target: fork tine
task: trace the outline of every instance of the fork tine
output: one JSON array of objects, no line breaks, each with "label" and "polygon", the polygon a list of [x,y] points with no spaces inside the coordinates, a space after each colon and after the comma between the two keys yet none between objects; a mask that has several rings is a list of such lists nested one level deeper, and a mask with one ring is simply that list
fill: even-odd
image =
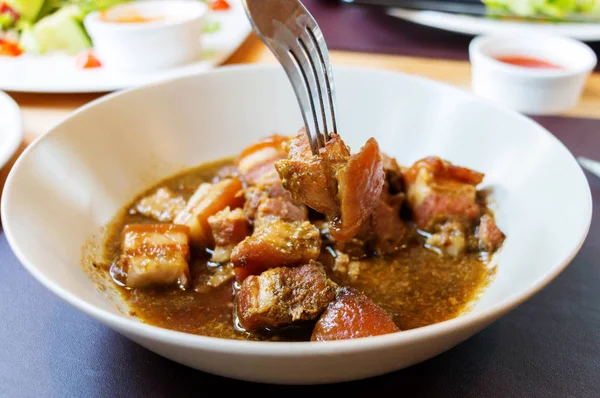
[{"label": "fork tine", "polygon": [[313,154],[317,154],[319,149],[328,141],[330,132],[337,133],[334,85],[328,52],[322,33],[315,20],[299,0],[243,0],[245,10],[254,29],[262,40],[276,56],[290,80],[300,106],[302,115]]},{"label": "fork tine", "polygon": [[315,50],[311,55],[311,58],[318,63],[319,67],[316,68],[319,85],[319,93],[321,97],[321,102],[323,109],[324,124],[325,128],[323,131],[326,143],[329,139],[329,132],[337,134],[335,94],[334,89],[333,73],[331,69],[331,63],[329,57],[329,53],[321,30],[314,20],[307,16],[303,18],[306,25],[306,36],[314,45],[310,48]]},{"label": "fork tine", "polygon": [[290,51],[298,63],[300,68],[303,72],[307,89],[311,98],[312,109],[316,124],[316,139],[320,148],[324,146],[326,141],[325,134],[327,127],[323,97],[321,89],[321,79],[319,73],[321,70],[320,66],[315,63],[315,59],[311,57],[316,51],[313,43],[306,38],[301,36],[296,39],[296,46],[292,45]]},{"label": "fork tine", "polygon": [[311,148],[313,154],[317,154],[319,149],[324,145],[320,132],[320,123],[317,108],[320,104],[318,97],[311,88],[316,86],[312,69],[301,46],[298,42],[295,35],[284,25],[280,24],[274,28],[282,42],[269,44],[280,47],[275,54],[282,65],[288,77],[291,81],[297,83],[292,85],[301,109]]},{"label": "fork tine", "polygon": [[320,146],[323,147],[328,140],[329,128],[332,124],[329,115],[328,85],[326,69],[321,61],[321,58],[317,40],[311,28],[311,18],[307,15],[303,15],[296,21],[300,29],[299,29],[297,41],[303,51],[307,63],[302,67],[309,68],[313,75],[309,78],[309,82],[313,97],[313,103],[318,104],[320,112],[317,113],[319,140]]}]

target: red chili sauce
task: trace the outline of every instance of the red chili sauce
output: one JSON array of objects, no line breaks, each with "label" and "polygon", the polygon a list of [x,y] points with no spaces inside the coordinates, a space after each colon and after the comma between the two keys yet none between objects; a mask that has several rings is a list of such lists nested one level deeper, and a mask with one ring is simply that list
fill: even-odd
[{"label": "red chili sauce", "polygon": [[562,67],[558,65],[549,62],[542,59],[532,57],[516,55],[505,55],[501,56],[496,56],[495,59],[501,62],[517,66],[529,68],[544,69],[562,69]]}]

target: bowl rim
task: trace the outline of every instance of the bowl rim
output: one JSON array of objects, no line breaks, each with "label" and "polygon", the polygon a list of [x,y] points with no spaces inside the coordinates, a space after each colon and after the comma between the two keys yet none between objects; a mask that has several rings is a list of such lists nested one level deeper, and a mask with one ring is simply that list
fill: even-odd
[{"label": "bowl rim", "polygon": [[129,317],[102,309],[81,299],[44,276],[33,263],[28,261],[26,253],[16,240],[13,230],[10,213],[13,183],[25,159],[43,142],[72,118],[100,104],[132,92],[148,90],[156,86],[165,86],[177,81],[202,78],[217,74],[263,71],[272,72],[279,69],[280,65],[260,64],[226,65],[210,71],[187,75],[111,93],[94,100],[76,110],[28,146],[12,168],[8,176],[0,205],[0,215],[7,240],[17,259],[30,274],[55,295],[85,314],[129,336],[135,336],[148,340],[157,340],[188,348],[199,348],[208,352],[228,352],[243,356],[263,356],[292,357],[364,352],[392,346],[416,342],[470,328],[485,326],[524,302],[543,288],[566,268],[581,248],[588,234],[592,219],[592,198],[590,188],[584,173],[573,155],[560,140],[532,119],[509,109],[503,108],[460,88],[426,78],[379,68],[339,65],[334,65],[334,71],[339,70],[391,75],[402,75],[423,85],[444,88],[485,103],[509,117],[518,118],[529,124],[541,134],[545,134],[567,152],[578,169],[578,177],[585,183],[586,195],[585,217],[588,221],[580,234],[578,242],[566,256],[556,261],[556,265],[524,290],[499,301],[479,313],[469,312],[448,320],[418,328],[390,334],[355,339],[320,342],[290,342],[250,341],[204,336],[181,332],[150,325]]}]

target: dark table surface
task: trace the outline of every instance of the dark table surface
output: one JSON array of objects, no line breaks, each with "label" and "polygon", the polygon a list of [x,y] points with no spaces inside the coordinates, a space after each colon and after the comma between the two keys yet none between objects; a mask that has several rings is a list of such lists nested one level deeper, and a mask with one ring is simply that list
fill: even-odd
[{"label": "dark table surface", "polygon": [[[314,17],[322,30],[329,49],[378,53],[440,59],[461,60],[469,60],[468,48],[472,36],[437,29],[417,24],[387,15],[384,7],[363,6],[344,3],[340,0],[301,0]],[[589,43],[589,46],[600,56],[600,42]],[[595,68],[600,71],[600,62]]]},{"label": "dark table surface", "polygon": [[[340,392],[384,390],[406,397],[596,397],[600,395],[600,216],[595,213],[588,238],[572,264],[546,288],[527,302],[477,335],[451,350],[423,363],[388,375],[355,382],[324,386],[293,387],[253,384],[217,377],[176,364],[141,347],[72,308],[55,297],[28,274],[13,255],[2,232],[0,232],[0,397],[134,397],[199,396],[210,393],[205,389],[213,385],[246,391],[268,392],[306,390]],[[539,118],[540,122],[554,132],[575,154],[600,157],[600,121],[556,118]],[[595,207],[600,206],[600,179],[588,174]]]}]

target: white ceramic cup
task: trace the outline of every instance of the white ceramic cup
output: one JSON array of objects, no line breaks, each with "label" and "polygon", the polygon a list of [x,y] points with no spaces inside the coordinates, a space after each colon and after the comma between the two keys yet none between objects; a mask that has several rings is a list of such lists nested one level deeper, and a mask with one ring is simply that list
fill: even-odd
[{"label": "white ceramic cup", "polygon": [[[469,50],[472,67],[472,90],[478,95],[506,107],[531,115],[558,114],[572,109],[578,102],[588,76],[597,64],[597,56],[586,44],[569,38],[549,36],[505,36],[489,37],[481,36],[472,40]],[[501,56],[515,56],[535,58],[549,62],[560,67],[551,69],[523,67],[505,63],[495,59]]]},{"label": "white ceramic cup", "polygon": [[[85,27],[93,42],[94,50],[104,67],[117,70],[146,72],[169,68],[193,61],[201,56],[201,37],[204,19],[208,9],[204,3],[196,0],[149,0],[128,3],[114,7],[105,12],[105,18],[98,12],[90,13],[84,20]],[[132,12],[147,18],[161,18],[155,21],[131,23],[110,22],[111,18]]]}]

